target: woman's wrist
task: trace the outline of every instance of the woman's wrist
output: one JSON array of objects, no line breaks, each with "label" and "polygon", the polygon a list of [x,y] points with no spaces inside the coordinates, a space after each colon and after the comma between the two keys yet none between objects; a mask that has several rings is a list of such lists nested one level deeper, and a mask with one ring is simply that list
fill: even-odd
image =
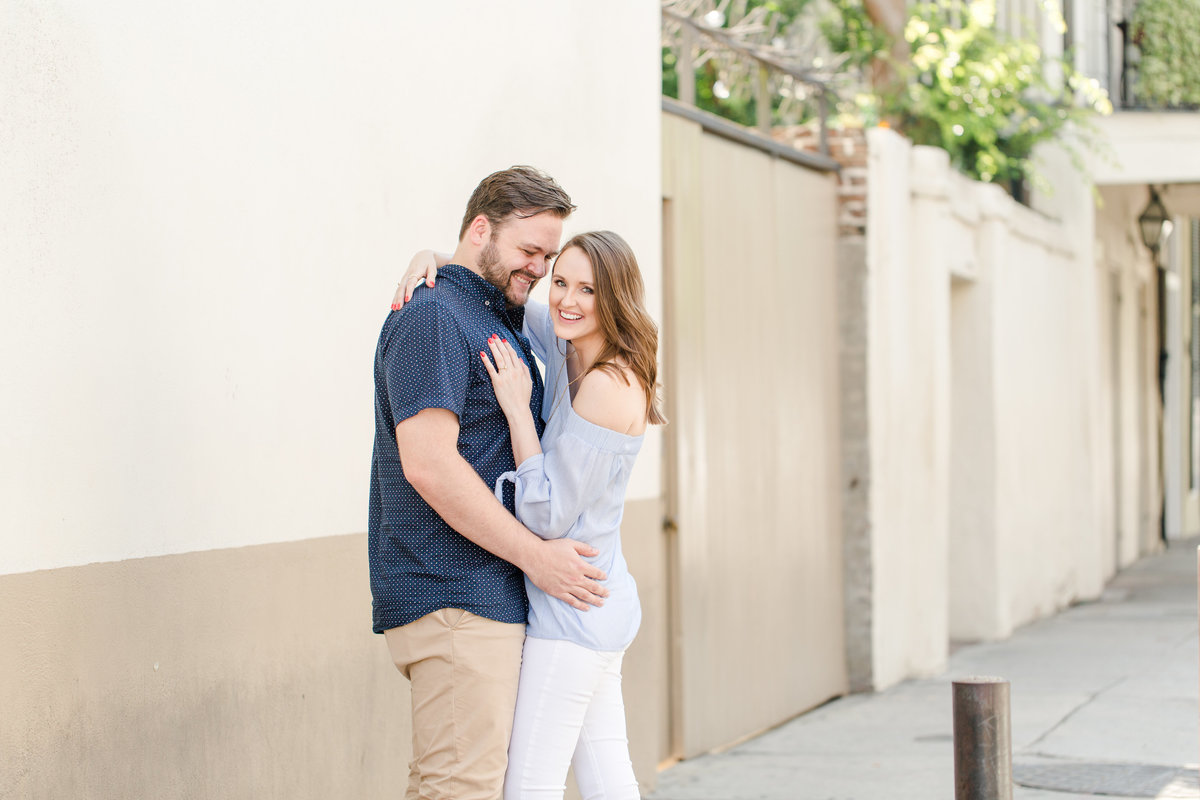
[{"label": "woman's wrist", "polygon": [[534,429],[532,413],[527,405],[511,409],[503,408],[505,416],[511,430],[515,431],[518,427],[522,428],[526,426]]},{"label": "woman's wrist", "polygon": [[519,465],[529,458],[541,452],[540,443],[532,414],[525,406],[522,413],[508,418],[515,462]]}]

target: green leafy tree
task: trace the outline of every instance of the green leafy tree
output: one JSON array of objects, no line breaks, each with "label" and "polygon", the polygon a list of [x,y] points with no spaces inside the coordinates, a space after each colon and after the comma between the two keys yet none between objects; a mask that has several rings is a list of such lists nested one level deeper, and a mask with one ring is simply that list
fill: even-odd
[{"label": "green leafy tree", "polygon": [[[1036,169],[1033,152],[1039,143],[1056,139],[1082,168],[1083,158],[1074,142],[1097,146],[1099,139],[1090,123],[1094,114],[1111,112],[1111,104],[1098,83],[1076,73],[1066,60],[1047,58],[1032,37],[1009,37],[994,28],[995,0],[931,0],[906,8],[894,0],[792,0],[770,3],[747,0],[741,10],[770,10],[774,27],[785,34],[791,25],[819,25],[826,53],[834,54],[840,70],[838,80],[842,98],[841,117],[856,117],[859,124],[888,123],[917,144],[937,146],[947,150],[955,167],[976,179],[1004,184],[1020,197],[1026,182],[1044,190],[1049,188]],[[753,93],[724,86],[717,62],[711,58],[696,69],[696,102],[700,107],[748,126],[757,119]],[[663,48],[663,93],[678,97],[675,52]],[[1142,0],[1148,2],[1198,4],[1200,0]],[[779,111],[779,97],[775,98],[773,111]]]},{"label": "green leafy tree", "polygon": [[[711,60],[694,70],[695,80],[695,102],[697,107],[746,126],[753,126],[757,118],[757,103],[754,97],[742,92],[726,90],[716,65]],[[675,98],[679,98],[676,56],[669,48],[663,48],[663,73],[662,90],[664,95]]]},{"label": "green leafy tree", "polygon": [[1200,0],[1141,0],[1135,8],[1131,22],[1132,39],[1141,52],[1134,92],[1137,100],[1152,108],[1175,107],[1200,107]]},{"label": "green leafy tree", "polygon": [[883,27],[871,17],[861,0],[830,0],[829,11],[823,15],[820,24],[822,34],[833,52],[848,54],[847,65],[858,68],[870,67],[871,63],[885,61],[889,46],[889,35]]},{"label": "green leafy tree", "polygon": [[[859,101],[861,115],[884,119],[915,143],[941,147],[948,152],[955,167],[976,179],[1008,185],[1018,195],[1026,182],[1048,189],[1033,160],[1035,146],[1051,139],[1060,141],[1081,168],[1082,155],[1065,134],[1068,127],[1087,144],[1097,143],[1090,121],[1096,113],[1109,113],[1112,107],[1099,83],[1076,73],[1064,59],[1048,59],[1031,37],[1009,37],[995,29],[993,0],[937,0],[914,5],[903,33],[905,59],[897,61],[894,48],[880,46],[880,39],[861,33],[863,15],[855,0],[837,0],[843,32],[851,32],[872,51],[871,58],[889,60],[898,81]],[[833,43],[853,41],[832,37]]]}]

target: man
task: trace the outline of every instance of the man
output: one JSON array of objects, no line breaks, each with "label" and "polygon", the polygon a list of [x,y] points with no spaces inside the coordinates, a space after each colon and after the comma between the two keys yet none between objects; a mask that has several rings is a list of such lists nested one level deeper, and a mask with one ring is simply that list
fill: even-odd
[{"label": "man", "polygon": [[[570,539],[543,541],[514,519],[511,492],[502,505],[491,490],[498,476],[515,468],[508,428],[481,357],[494,333],[518,345],[528,364],[534,364],[529,342],[521,333],[525,301],[558,250],[564,220],[575,208],[554,180],[530,167],[513,167],[484,178],[469,200],[452,264],[440,270],[435,287],[417,291],[401,311],[390,314],[382,329],[375,360],[376,420],[369,521],[369,551],[375,632],[384,634],[395,665],[412,682],[413,754],[407,797],[494,800],[501,796],[518,681],[527,607],[522,572],[548,593],[581,609],[602,603],[604,574],[580,558],[596,551]],[[543,385],[535,367],[531,409],[540,427]]]}]

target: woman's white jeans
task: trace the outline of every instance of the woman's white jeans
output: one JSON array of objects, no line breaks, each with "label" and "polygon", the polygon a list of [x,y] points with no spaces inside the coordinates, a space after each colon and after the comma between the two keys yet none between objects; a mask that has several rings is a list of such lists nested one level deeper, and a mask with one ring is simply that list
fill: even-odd
[{"label": "woman's white jeans", "polygon": [[583,800],[638,800],[639,792],[629,754],[621,686],[621,667],[623,652],[597,652],[567,641],[526,637],[504,791],[505,800],[560,800],[564,794],[568,767],[572,765]]}]

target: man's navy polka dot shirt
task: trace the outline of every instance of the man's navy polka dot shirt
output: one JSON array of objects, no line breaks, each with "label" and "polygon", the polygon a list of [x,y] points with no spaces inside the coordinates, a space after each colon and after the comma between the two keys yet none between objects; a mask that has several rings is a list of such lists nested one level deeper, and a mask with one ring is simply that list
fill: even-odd
[{"label": "man's navy polka dot shirt", "polygon": [[[369,560],[373,607],[373,628],[376,633],[405,624],[442,608],[458,608],[501,622],[525,623],[527,606],[523,577],[517,568],[486,551],[450,528],[404,478],[395,437],[395,426],[426,408],[447,408],[459,417],[458,453],[474,467],[485,487],[493,487],[498,476],[515,468],[508,426],[479,353],[488,352],[487,339],[496,333],[514,343],[531,366],[535,363],[529,341],[522,332],[524,308],[508,309],[503,292],[466,267],[451,265],[440,270],[434,288],[420,287],[400,312],[390,312],[380,335],[375,358],[375,432],[369,508]],[[535,365],[531,410],[541,436],[544,386]],[[514,512],[511,490],[504,499],[509,513]]]}]

